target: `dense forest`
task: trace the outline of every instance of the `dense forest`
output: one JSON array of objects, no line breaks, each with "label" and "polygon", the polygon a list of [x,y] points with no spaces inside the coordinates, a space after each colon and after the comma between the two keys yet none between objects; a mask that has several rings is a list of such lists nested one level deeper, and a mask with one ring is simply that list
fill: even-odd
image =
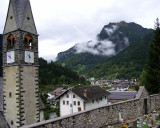
[{"label": "dense forest", "polygon": [[51,91],[56,88],[60,86],[66,87],[67,88],[69,86],[79,86],[81,87],[89,84],[83,76],[79,76],[76,72],[66,67],[63,67],[52,61],[50,62],[48,62],[42,58],[39,58],[39,66],[40,64],[39,70],[40,86],[40,91],[43,92],[47,92]]}]

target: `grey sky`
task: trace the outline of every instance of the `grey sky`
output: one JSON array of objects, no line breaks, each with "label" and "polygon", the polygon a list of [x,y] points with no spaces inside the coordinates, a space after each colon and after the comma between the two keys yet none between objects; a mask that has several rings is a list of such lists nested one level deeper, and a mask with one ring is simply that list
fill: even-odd
[{"label": "grey sky", "polygon": [[[35,21],[36,25],[39,35],[39,56],[44,58],[48,60],[54,60],[58,52],[64,51],[71,47],[76,43],[88,42],[88,40],[95,39],[96,35],[99,33],[103,26],[111,22],[117,22],[122,21],[131,22],[135,22],[147,28],[154,28],[154,22],[159,15],[160,9],[160,0],[30,0]],[[8,6],[9,0],[0,0],[0,33],[4,32],[3,31],[4,25],[7,13]]]}]

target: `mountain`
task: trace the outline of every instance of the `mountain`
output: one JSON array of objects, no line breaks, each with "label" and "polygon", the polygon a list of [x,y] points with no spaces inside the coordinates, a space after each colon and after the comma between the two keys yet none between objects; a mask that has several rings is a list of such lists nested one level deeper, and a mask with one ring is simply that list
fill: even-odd
[{"label": "mountain", "polygon": [[105,62],[94,66],[87,70],[86,75],[92,77],[100,78],[102,77],[108,79],[115,79],[120,78],[118,79],[124,78],[128,79],[135,78],[139,78],[141,74],[143,69],[146,62],[146,58],[148,46],[149,44],[152,40],[153,33],[152,33],[144,36],[141,40],[136,43],[131,45],[115,56],[111,58]]},{"label": "mountain", "polygon": [[64,52],[59,53],[57,57],[57,62],[75,70],[76,71],[81,74],[85,74],[90,75],[94,73],[89,74],[95,65],[106,63],[110,59],[115,57],[125,49],[132,45],[134,45],[138,43],[145,35],[153,32],[153,30],[144,28],[141,26],[135,23],[127,23],[123,21],[120,22],[116,23],[108,23],[110,24],[104,26],[100,33],[97,35],[97,39],[96,40],[92,40],[84,43],[77,44],[68,50]]}]

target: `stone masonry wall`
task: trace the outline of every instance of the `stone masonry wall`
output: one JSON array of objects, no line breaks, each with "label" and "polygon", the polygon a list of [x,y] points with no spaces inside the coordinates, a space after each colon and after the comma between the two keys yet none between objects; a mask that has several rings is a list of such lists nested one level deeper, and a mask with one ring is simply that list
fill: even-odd
[{"label": "stone masonry wall", "polygon": [[[144,108],[147,107],[148,111],[148,112],[152,112],[155,109],[160,109],[160,94],[156,95],[149,96],[145,89],[143,88],[141,88],[141,98],[137,98],[135,99],[122,102],[113,104],[112,105],[108,105],[90,110],[85,111],[58,118],[35,124],[27,126],[22,127],[25,128],[70,128],[96,128],[103,127],[103,126],[115,124],[120,122],[119,119],[119,115],[121,115],[121,116],[124,121],[127,120],[136,118],[136,117],[144,115]],[[145,107],[144,100],[147,100],[147,104]]]}]

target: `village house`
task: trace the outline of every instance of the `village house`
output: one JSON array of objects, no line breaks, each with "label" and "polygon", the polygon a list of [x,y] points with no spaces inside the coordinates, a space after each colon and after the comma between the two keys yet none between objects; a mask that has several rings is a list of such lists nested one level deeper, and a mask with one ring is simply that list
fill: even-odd
[{"label": "village house", "polygon": [[119,91],[124,91],[128,89],[130,84],[129,82],[123,82],[125,81],[121,82],[117,84],[117,83],[113,85],[112,84],[112,88],[114,88],[114,90]]},{"label": "village house", "polygon": [[109,104],[108,103],[108,98],[109,92],[108,92],[100,87],[98,86],[89,86],[91,87],[77,88],[76,88],[68,90],[62,94],[58,97],[56,98],[59,99],[60,111],[60,116],[62,116],[82,111],[87,110],[101,106]]},{"label": "village house", "polygon": [[55,91],[50,92],[47,94],[48,98],[47,99],[47,103],[51,104],[52,107],[56,107],[57,105],[56,97],[57,97],[66,91],[66,89],[62,88],[58,88],[54,90]]}]

